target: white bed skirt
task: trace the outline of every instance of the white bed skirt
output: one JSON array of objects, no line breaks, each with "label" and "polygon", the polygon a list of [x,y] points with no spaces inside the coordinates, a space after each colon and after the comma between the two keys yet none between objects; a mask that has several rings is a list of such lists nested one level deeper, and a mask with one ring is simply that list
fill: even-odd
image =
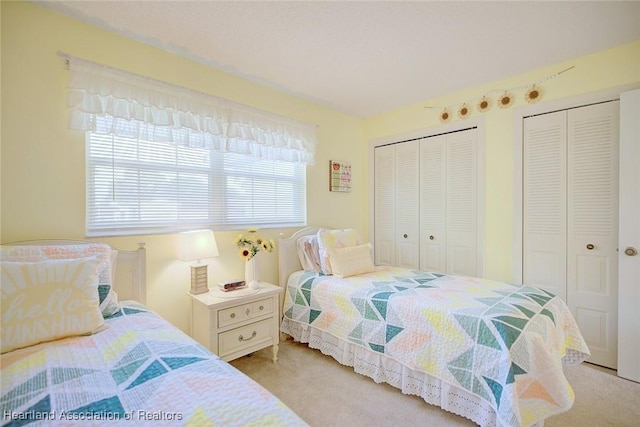
[{"label": "white bed skirt", "polygon": [[324,354],[332,357],[340,363],[354,368],[355,372],[371,378],[377,383],[385,382],[399,389],[405,394],[419,396],[428,403],[469,419],[481,426],[496,426],[496,415],[494,409],[485,401],[455,386],[446,383],[425,373],[413,370],[382,354],[370,351],[351,343],[343,341],[334,336],[315,327],[284,318],[281,327],[281,331],[291,336],[297,341],[308,344],[310,348],[318,349]]}]

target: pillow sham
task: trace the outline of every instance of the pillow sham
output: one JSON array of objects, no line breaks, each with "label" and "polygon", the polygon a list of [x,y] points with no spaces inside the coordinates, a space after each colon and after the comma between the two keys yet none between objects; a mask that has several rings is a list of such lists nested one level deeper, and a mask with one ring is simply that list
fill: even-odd
[{"label": "pillow sham", "polygon": [[48,341],[56,340],[68,337],[90,334],[102,328],[105,322],[99,307],[98,286],[98,271],[103,262],[97,257],[86,258],[49,260],[35,262],[0,262],[0,278],[2,285],[0,300],[2,311],[2,322],[0,352],[2,353]]},{"label": "pillow sham", "polygon": [[104,317],[108,317],[119,311],[120,307],[118,302],[117,295],[113,289],[112,284],[115,279],[115,271],[112,267],[112,253],[113,251],[109,245],[102,243],[89,243],[85,244],[53,245],[20,245],[12,246],[10,245],[1,247],[0,258],[4,261],[33,262],[54,259],[73,259],[84,258],[92,256],[97,256],[102,263],[98,270],[99,278],[99,289],[100,308]]},{"label": "pillow sham", "polygon": [[343,278],[375,271],[375,267],[372,261],[371,252],[371,243],[335,249],[329,249],[329,257],[333,275]]},{"label": "pillow sham", "polygon": [[303,270],[321,272],[317,235],[301,236],[297,241],[297,251]]},{"label": "pillow sham", "polygon": [[326,229],[322,229],[317,232],[320,264],[322,273],[329,275],[332,274],[332,267],[329,261],[329,249],[335,249],[359,245],[364,243],[355,229],[338,229],[332,230]]}]

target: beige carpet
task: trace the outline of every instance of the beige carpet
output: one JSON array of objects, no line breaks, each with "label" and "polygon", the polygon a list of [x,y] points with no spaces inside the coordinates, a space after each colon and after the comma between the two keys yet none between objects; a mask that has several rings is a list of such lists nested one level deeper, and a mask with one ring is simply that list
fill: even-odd
[{"label": "beige carpet", "polygon": [[[476,424],[464,418],[446,412],[426,403],[416,396],[409,396],[386,384],[377,384],[367,377],[354,373],[352,368],[341,365],[332,358],[287,338],[287,341],[281,341],[278,364],[271,362],[271,348],[265,349],[230,363],[267,388],[313,427],[336,426],[356,427],[361,426],[472,426]],[[561,427],[640,426],[640,384],[616,377],[614,371],[584,363],[576,367],[566,367],[566,374],[576,394],[576,399],[573,408],[568,412],[549,418],[544,425],[548,427]]]}]

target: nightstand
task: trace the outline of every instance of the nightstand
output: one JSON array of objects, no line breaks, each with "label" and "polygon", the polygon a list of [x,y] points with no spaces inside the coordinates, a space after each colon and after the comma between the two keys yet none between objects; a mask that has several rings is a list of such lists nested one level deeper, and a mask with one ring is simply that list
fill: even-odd
[{"label": "nightstand", "polygon": [[272,345],[273,363],[277,361],[279,338],[279,301],[283,288],[266,282],[259,282],[260,290],[245,289],[223,292],[218,289],[212,289],[206,293],[194,295],[190,293],[191,301],[191,334],[194,339],[224,360],[229,361]]}]

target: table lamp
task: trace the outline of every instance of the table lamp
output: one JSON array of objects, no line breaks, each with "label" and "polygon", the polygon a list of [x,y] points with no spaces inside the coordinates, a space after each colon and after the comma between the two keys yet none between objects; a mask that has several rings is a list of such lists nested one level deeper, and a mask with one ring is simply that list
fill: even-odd
[{"label": "table lamp", "polygon": [[190,294],[198,294],[208,292],[208,275],[207,273],[208,265],[202,263],[202,259],[217,257],[219,254],[213,231],[209,230],[194,230],[180,233],[179,238],[179,246],[178,255],[180,260],[188,262],[193,261],[197,261],[191,265],[191,283]]}]

